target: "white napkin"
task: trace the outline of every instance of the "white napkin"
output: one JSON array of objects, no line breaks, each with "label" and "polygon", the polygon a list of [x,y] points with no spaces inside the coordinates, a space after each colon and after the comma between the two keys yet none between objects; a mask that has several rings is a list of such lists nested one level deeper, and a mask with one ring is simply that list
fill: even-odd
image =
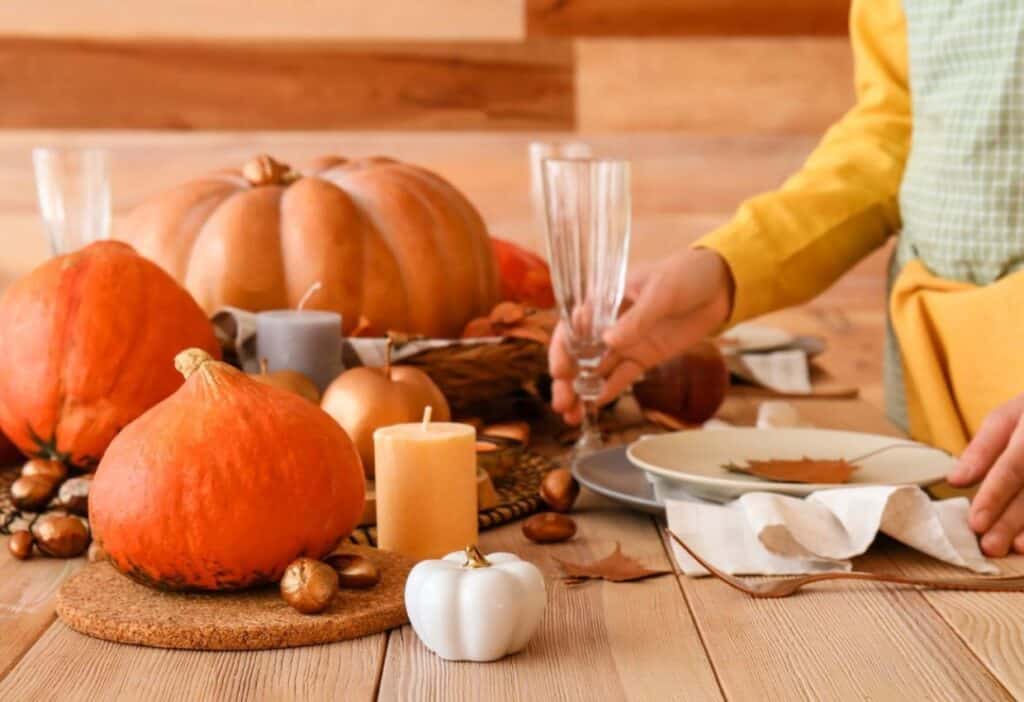
[{"label": "white napkin", "polygon": [[[665,501],[669,527],[703,558],[729,574],[780,575],[852,570],[851,558],[865,553],[880,532],[941,561],[980,573],[999,573],[999,569],[981,554],[976,537],[967,524],[969,500],[962,497],[933,502],[920,487],[904,485],[837,488],[819,491],[803,499],[765,492],[748,493],[725,506],[697,499]],[[774,401],[761,403],[756,426],[763,429],[802,425],[796,409],[788,402]],[[684,574],[701,577],[709,573],[672,541],[674,556]],[[727,423],[712,419],[704,429],[728,428]]]},{"label": "white napkin", "polygon": [[728,363],[730,372],[750,382],[780,393],[798,395],[811,393],[813,389],[810,378],[810,369],[807,353],[800,349],[789,349],[765,353],[745,353],[728,357]]},{"label": "white napkin", "polygon": [[[724,506],[701,501],[666,500],[668,526],[703,558],[727,573],[776,575],[852,570],[850,559],[866,552],[879,531],[941,561],[980,573],[999,573],[998,568],[982,556],[975,536],[967,526],[968,499],[961,497],[934,502],[917,486],[878,486],[829,489],[817,492],[804,499],[770,493],[749,493]],[[682,572],[692,576],[708,573],[674,542],[674,554]]]}]

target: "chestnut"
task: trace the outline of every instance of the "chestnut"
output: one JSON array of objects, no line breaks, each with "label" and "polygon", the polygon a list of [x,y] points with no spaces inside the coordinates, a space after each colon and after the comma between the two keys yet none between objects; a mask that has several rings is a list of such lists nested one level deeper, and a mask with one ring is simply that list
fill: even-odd
[{"label": "chestnut", "polygon": [[348,553],[334,553],[324,558],[324,562],[337,572],[339,587],[345,589],[365,589],[375,586],[381,579],[380,569],[369,559],[360,555]]},{"label": "chestnut", "polygon": [[58,501],[63,508],[72,513],[81,516],[88,516],[88,496],[92,481],[92,473],[66,480],[60,487],[58,491]]},{"label": "chestnut", "polygon": [[573,537],[577,530],[576,522],[571,518],[563,514],[548,512],[535,515],[523,522],[522,532],[527,539],[536,543],[554,543],[567,540]]},{"label": "chestnut", "polygon": [[72,516],[47,516],[35,523],[32,530],[38,547],[41,552],[49,556],[59,558],[70,558],[78,556],[85,552],[90,540],[89,530],[80,518]]},{"label": "chestnut", "polygon": [[66,479],[68,471],[66,466],[61,461],[36,458],[27,461],[23,466],[21,470],[22,477],[39,476],[47,479],[55,484],[59,484]]},{"label": "chestnut", "polygon": [[12,556],[19,560],[27,560],[31,555],[34,543],[33,536],[27,531],[23,530],[13,531],[8,542],[8,549]]},{"label": "chestnut", "polygon": [[31,475],[18,478],[10,485],[10,494],[13,505],[20,510],[35,512],[41,511],[50,501],[58,484],[51,479],[38,475]]},{"label": "chestnut", "polygon": [[338,591],[338,573],[330,566],[314,559],[302,557],[292,562],[286,569],[280,583],[281,596],[292,607],[303,614],[317,614],[327,609]]},{"label": "chestnut", "polygon": [[557,512],[570,512],[580,492],[580,487],[568,468],[558,468],[548,473],[542,480],[539,491],[539,495],[550,508]]}]

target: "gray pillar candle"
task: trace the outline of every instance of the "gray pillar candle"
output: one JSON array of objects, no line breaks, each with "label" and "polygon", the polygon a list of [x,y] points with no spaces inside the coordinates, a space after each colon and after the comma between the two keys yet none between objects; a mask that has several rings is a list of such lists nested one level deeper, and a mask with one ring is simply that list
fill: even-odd
[{"label": "gray pillar candle", "polygon": [[256,343],[258,357],[267,359],[269,371],[286,370],[300,371],[312,380],[322,392],[342,371],[342,316],[334,312],[307,310],[279,310],[262,312],[257,315],[257,332]]}]

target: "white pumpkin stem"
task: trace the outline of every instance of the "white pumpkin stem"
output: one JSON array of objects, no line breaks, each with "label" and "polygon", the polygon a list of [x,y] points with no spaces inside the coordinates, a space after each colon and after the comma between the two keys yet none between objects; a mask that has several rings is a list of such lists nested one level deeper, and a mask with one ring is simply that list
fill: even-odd
[{"label": "white pumpkin stem", "polygon": [[465,553],[467,559],[463,567],[475,569],[490,567],[492,565],[480,551],[476,545],[468,545],[465,549]]},{"label": "white pumpkin stem", "polygon": [[297,311],[302,311],[309,300],[314,294],[322,289],[322,283],[318,280],[313,283],[306,291],[300,300],[297,306]]}]

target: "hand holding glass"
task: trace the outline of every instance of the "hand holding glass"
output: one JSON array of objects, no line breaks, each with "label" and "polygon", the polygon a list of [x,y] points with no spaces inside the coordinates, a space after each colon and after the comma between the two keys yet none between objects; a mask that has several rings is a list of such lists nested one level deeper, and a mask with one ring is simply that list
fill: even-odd
[{"label": "hand holding glass", "polygon": [[604,382],[598,370],[605,353],[603,334],[615,322],[624,292],[631,226],[630,172],[628,162],[604,159],[570,159],[544,160],[544,186],[547,223],[547,246],[557,304],[567,331],[567,350],[577,362],[579,372],[573,386],[585,409],[580,438],[576,445],[574,459],[601,448],[602,440],[598,425],[598,404]]}]

